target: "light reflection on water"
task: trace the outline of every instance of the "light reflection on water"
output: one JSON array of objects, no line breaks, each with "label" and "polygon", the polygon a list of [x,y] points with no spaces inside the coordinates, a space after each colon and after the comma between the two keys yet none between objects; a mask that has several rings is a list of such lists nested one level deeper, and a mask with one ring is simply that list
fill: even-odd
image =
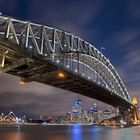
[{"label": "light reflection on water", "polygon": [[82,140],[82,126],[80,125],[74,125],[70,128],[73,128],[71,129],[72,131],[71,136],[72,136],[71,140]]},{"label": "light reflection on water", "polygon": [[25,137],[27,136],[22,133],[17,131],[15,132],[9,132],[1,135],[0,133],[0,140],[26,140],[27,138]]},{"label": "light reflection on water", "polygon": [[100,138],[100,131],[103,129],[100,127],[96,126],[92,126],[90,130],[91,134],[91,139],[95,140],[99,140]]},{"label": "light reflection on water", "polygon": [[77,125],[73,125],[71,126],[39,126],[21,127],[20,129],[16,128],[0,127],[0,140],[139,140],[140,138],[140,129],[139,127],[129,128],[122,128],[124,129],[114,128],[116,129],[94,126],[85,126]]}]

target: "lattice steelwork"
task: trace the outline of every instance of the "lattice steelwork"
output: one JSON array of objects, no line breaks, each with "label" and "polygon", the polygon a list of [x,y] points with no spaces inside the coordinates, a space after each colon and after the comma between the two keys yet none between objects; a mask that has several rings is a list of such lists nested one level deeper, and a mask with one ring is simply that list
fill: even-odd
[{"label": "lattice steelwork", "polygon": [[[8,17],[0,16],[0,39],[10,42],[12,44],[14,44],[17,49],[20,48],[26,50],[31,54],[35,55],[39,55],[43,56],[44,60],[49,60],[51,61],[65,70],[74,74],[88,81],[95,83],[100,86],[123,98],[125,101],[132,103],[126,88],[123,83],[119,75],[108,59],[98,50],[92,45],[79,37],[67,32],[61,30],[46,26],[29,22],[14,19]],[[28,60],[24,59],[21,63],[25,63],[28,61],[33,61],[28,59]]]}]

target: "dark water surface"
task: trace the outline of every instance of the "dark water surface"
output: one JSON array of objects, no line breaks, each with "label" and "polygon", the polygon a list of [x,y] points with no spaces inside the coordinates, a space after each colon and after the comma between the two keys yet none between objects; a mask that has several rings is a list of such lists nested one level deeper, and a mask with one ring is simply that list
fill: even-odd
[{"label": "dark water surface", "polygon": [[0,127],[0,140],[140,140],[140,127],[126,128],[110,128],[94,126],[85,126],[76,125],[72,126],[28,126],[19,128],[15,127]]}]

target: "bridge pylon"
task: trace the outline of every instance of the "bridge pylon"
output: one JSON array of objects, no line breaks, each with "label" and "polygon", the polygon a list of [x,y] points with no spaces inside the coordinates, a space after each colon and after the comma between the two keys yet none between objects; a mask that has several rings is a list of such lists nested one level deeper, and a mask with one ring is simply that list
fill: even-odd
[{"label": "bridge pylon", "polygon": [[2,72],[3,67],[4,69],[5,61],[5,54],[2,54],[0,57],[0,72]]},{"label": "bridge pylon", "polygon": [[132,100],[132,102],[135,107],[133,110],[133,114],[134,122],[135,123],[137,124],[139,119],[138,116],[138,102],[136,97],[133,97]]}]

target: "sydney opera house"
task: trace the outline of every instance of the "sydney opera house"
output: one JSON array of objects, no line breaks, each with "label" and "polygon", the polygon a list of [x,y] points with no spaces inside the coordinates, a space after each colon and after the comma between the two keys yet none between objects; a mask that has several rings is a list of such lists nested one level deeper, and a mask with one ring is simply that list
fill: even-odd
[{"label": "sydney opera house", "polygon": [[0,124],[16,124],[18,121],[18,119],[15,114],[11,111],[8,115],[6,115],[2,113],[0,116]]}]

